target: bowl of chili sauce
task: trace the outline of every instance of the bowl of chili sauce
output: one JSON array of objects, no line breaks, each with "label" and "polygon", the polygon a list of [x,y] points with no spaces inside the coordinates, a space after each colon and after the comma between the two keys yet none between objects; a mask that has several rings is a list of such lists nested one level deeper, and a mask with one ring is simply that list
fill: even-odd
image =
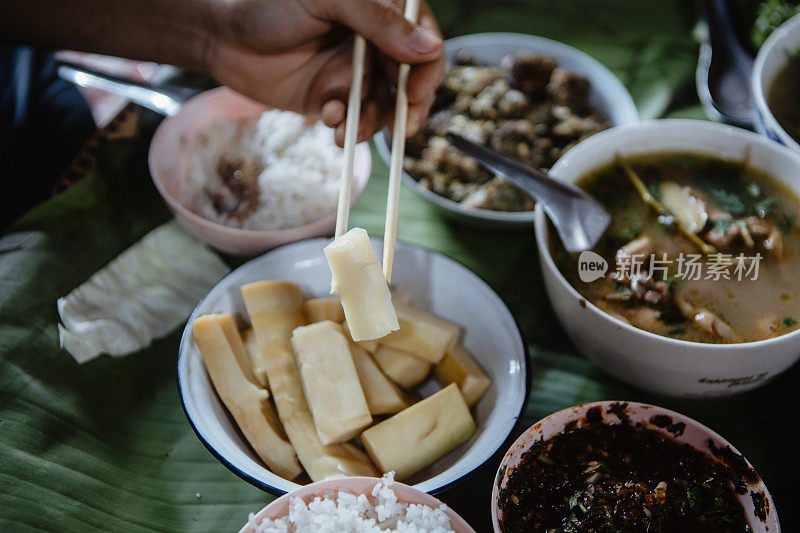
[{"label": "bowl of chili sauce", "polygon": [[700,423],[673,411],[641,403],[607,401],[578,405],[552,414],[533,425],[508,450],[498,470],[493,488],[491,510],[495,533],[525,532],[538,533],[618,532],[747,533],[781,532],[778,515],[768,490],[750,463],[722,437]]}]

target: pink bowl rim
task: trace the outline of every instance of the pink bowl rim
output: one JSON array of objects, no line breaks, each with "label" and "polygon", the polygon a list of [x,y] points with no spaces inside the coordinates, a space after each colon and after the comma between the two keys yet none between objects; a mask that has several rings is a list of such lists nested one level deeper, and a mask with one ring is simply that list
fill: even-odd
[{"label": "pink bowl rim", "polygon": [[[381,482],[382,478],[354,476],[328,479],[319,481],[305,485],[276,499],[267,505],[254,515],[253,519],[259,522],[266,518],[278,508],[288,504],[290,499],[300,497],[307,503],[315,497],[320,495],[326,491],[344,489],[357,494],[369,494],[376,484]],[[391,486],[394,489],[399,489],[398,493],[413,494],[419,501],[411,503],[421,503],[433,508],[443,505],[445,506],[445,512],[450,520],[451,529],[458,533],[475,533],[474,529],[459,515],[451,508],[432,495],[398,481],[394,481]],[[251,533],[248,521],[238,533]],[[402,494],[398,494],[398,501],[404,501]],[[368,489],[358,488],[366,485],[370,485]]]},{"label": "pink bowl rim", "polygon": [[[715,440],[718,446],[726,446],[733,452],[741,456],[749,467],[755,471],[759,478],[758,482],[748,486],[748,490],[755,488],[762,490],[769,504],[767,519],[764,523],[767,527],[774,525],[774,530],[766,529],[771,533],[781,533],[780,522],[776,507],[770,493],[763,480],[749,461],[739,450],[720,435],[703,424],[687,416],[672,410],[654,405],[638,402],[622,400],[604,400],[577,404],[554,412],[535,422],[516,439],[506,452],[499,466],[494,479],[490,504],[492,525],[495,533],[501,533],[497,508],[497,501],[499,493],[499,487],[505,476],[512,453],[518,449],[526,450],[536,441],[542,438],[542,429],[546,423],[555,419],[563,419],[564,424],[580,419],[592,407],[601,407],[605,416],[608,407],[615,405],[623,404],[641,410],[650,410],[654,414],[663,414],[692,426],[704,433],[710,439]],[[667,436],[671,436],[668,431],[656,427],[655,430]],[[691,445],[703,453],[709,452]],[[563,433],[563,429],[556,433]]]},{"label": "pink bowl rim", "polygon": [[[285,237],[294,240],[295,234],[313,230],[321,222],[334,217],[336,213],[327,213],[305,225],[275,230],[256,230],[233,227],[218,223],[201,216],[191,210],[169,193],[161,182],[161,176],[154,170],[155,166],[153,146],[160,143],[165,135],[165,124],[170,124],[173,117],[166,117],[158,126],[152,137],[148,150],[148,168],[151,179],[160,195],[174,212],[207,230],[214,231],[228,231],[233,235],[247,238],[268,237],[281,238]],[[371,176],[371,154],[368,140],[356,145],[354,156],[356,160],[353,168],[363,168],[363,172],[354,173],[351,194],[351,206],[355,205],[366,187]],[[201,101],[223,93],[233,93],[240,98],[247,98],[223,86],[203,92],[191,98],[185,105],[191,102]],[[264,110],[271,109],[267,106],[263,106]]]}]

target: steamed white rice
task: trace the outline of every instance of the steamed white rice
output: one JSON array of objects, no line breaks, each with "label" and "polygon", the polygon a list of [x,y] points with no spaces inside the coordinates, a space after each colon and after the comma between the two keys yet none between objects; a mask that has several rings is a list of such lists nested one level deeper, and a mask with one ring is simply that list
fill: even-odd
[{"label": "steamed white rice", "polygon": [[[269,110],[256,119],[241,121],[223,120],[215,123],[189,146],[189,175],[181,192],[181,200],[191,210],[207,219],[230,226],[253,230],[276,230],[304,225],[336,211],[342,159],[341,150],[335,145],[333,130],[320,123],[308,127],[301,115],[289,111]],[[212,199],[214,193],[226,188],[216,169],[222,156],[230,161],[251,160],[258,170],[258,207],[248,216],[242,220],[215,209]]]},{"label": "steamed white rice", "polygon": [[248,528],[256,533],[384,533],[388,532],[407,533],[453,533],[443,504],[435,509],[425,505],[398,502],[397,496],[391,487],[393,483],[393,473],[388,473],[373,489],[371,498],[362,494],[357,496],[343,490],[316,498],[307,504],[300,498],[290,498],[289,515],[276,520],[265,520],[258,525],[253,514],[249,515]]}]

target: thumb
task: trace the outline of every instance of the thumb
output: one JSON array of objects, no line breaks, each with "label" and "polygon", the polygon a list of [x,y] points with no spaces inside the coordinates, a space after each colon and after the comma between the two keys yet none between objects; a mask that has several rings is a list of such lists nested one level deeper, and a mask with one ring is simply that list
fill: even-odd
[{"label": "thumb", "polygon": [[437,57],[442,46],[442,39],[438,33],[406,20],[400,8],[390,0],[332,0],[331,5],[333,10],[331,14],[333,19],[349,27],[367,39],[388,56],[399,62],[415,64],[429,61]]}]

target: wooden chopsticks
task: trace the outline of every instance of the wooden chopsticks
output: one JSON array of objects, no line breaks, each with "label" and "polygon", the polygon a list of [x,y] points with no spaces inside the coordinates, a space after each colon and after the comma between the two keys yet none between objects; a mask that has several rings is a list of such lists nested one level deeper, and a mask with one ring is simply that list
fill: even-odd
[{"label": "wooden chopsticks", "polygon": [[[390,170],[384,236],[383,258],[382,267],[387,283],[391,282],[391,278],[396,241],[397,224],[399,207],[399,199],[405,148],[408,110],[407,85],[410,69],[410,64],[401,64],[399,69],[390,162]],[[418,18],[420,4],[419,0],[407,0],[404,14],[407,20],[416,23]]]},{"label": "wooden chopsticks", "polygon": [[351,82],[346,115],[344,144],[343,145],[343,161],[336,222],[335,239],[347,232],[348,228],[353,172],[355,145],[356,145],[360,119],[361,93],[363,82],[366,42],[362,36],[356,35],[354,40]]},{"label": "wooden chopsticks", "polygon": [[[392,270],[396,240],[399,200],[406,136],[408,112],[407,83],[410,71],[409,64],[400,64],[397,87],[394,126],[392,138],[389,181],[384,236],[383,263],[382,267],[387,283],[391,281]],[[361,91],[363,80],[365,45],[363,37],[356,35],[354,43],[351,86],[348,101],[346,120],[342,174],[335,237],[339,237],[347,231],[350,205],[350,195],[352,184],[353,162],[360,117]],[[419,0],[407,0],[404,13],[407,20],[417,22],[420,4]]]}]

